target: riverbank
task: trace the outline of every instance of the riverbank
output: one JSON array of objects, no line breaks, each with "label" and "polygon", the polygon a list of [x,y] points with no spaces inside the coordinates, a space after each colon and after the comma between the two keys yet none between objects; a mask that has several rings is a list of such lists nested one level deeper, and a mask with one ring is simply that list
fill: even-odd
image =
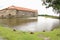
[{"label": "riverbank", "polygon": [[41,16],[49,18],[53,18],[60,19],[60,17],[58,16],[46,15],[39,15],[37,16]]},{"label": "riverbank", "polygon": [[0,26],[0,35],[3,39],[12,40],[44,40],[44,38],[48,38],[49,36],[50,40],[60,40],[60,29],[56,29],[52,31],[48,32],[35,32],[32,34],[29,32],[24,32],[16,30],[17,31],[13,31],[13,29],[8,28]]}]

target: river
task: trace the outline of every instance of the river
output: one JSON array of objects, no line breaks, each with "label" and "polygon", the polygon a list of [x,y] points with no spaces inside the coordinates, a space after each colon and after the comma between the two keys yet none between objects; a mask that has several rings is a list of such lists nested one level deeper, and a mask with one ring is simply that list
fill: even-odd
[{"label": "river", "polygon": [[43,17],[40,16],[36,19],[0,19],[0,24],[5,25],[3,26],[7,27],[18,30],[24,31],[28,32],[26,31],[33,32],[39,31],[39,32],[44,30],[47,31],[51,31],[53,28],[58,26],[60,21],[58,20],[60,19],[55,19]]}]

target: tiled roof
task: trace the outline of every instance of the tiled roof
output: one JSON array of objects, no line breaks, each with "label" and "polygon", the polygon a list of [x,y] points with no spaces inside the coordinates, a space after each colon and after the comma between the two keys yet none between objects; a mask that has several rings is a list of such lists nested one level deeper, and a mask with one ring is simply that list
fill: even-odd
[{"label": "tiled roof", "polygon": [[5,9],[14,9],[18,10],[27,11],[36,12],[37,10],[28,9],[28,8],[19,7],[13,6],[11,6]]}]

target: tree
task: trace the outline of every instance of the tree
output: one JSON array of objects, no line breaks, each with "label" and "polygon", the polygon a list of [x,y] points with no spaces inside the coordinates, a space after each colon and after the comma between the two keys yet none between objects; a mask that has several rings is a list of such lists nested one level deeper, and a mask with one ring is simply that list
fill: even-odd
[{"label": "tree", "polygon": [[47,5],[46,6],[46,8],[52,7],[55,12],[59,13],[59,19],[60,17],[60,0],[43,0],[43,4]]},{"label": "tree", "polygon": [[47,5],[47,7],[45,8],[53,7],[53,9],[57,11],[59,14],[60,12],[60,0],[43,0],[43,4]]}]

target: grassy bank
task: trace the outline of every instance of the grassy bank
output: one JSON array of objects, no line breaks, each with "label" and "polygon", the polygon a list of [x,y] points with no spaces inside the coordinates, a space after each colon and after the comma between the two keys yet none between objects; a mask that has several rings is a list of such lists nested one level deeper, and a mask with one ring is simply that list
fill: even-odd
[{"label": "grassy bank", "polygon": [[60,19],[60,17],[56,16],[48,15],[37,15],[39,16],[48,17],[49,18],[53,18]]},{"label": "grassy bank", "polygon": [[7,28],[0,26],[0,36],[4,38],[2,39],[13,40],[44,40],[45,37],[49,37],[50,39],[51,40],[60,40],[60,29],[55,29],[54,31],[46,32],[34,32],[34,34],[30,34],[30,32],[26,32],[18,31],[13,31],[13,29]]}]

